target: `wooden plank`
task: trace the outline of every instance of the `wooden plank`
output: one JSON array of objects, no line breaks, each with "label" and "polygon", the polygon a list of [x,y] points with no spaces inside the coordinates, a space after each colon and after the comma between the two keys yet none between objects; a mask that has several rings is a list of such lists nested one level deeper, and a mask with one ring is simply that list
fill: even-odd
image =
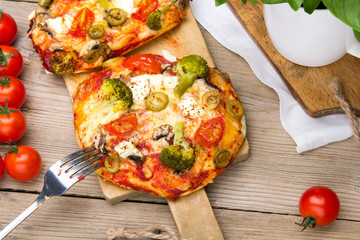
[{"label": "wooden plank", "polygon": [[[230,74],[236,92],[242,101],[246,112],[248,139],[251,144],[251,152],[248,159],[229,168],[217,178],[215,182],[206,186],[206,191],[225,239],[291,239],[295,238],[302,239],[311,234],[310,239],[357,239],[351,232],[352,227],[356,235],[359,226],[355,224],[360,220],[360,210],[358,206],[360,199],[360,164],[359,160],[360,150],[352,139],[332,144],[307,153],[297,154],[293,140],[284,130],[279,119],[279,100],[277,94],[258,80],[244,59],[221,46],[206,30],[202,29],[202,33],[215,63],[218,68]],[[18,24],[18,37],[14,44],[21,52],[25,58],[24,72],[20,77],[25,84],[28,97],[23,110],[28,122],[28,130],[20,143],[32,146],[39,150],[43,159],[43,169],[37,178],[27,183],[17,182],[5,174],[0,183],[1,197],[6,191],[39,192],[42,188],[44,174],[48,167],[61,157],[79,149],[74,139],[71,104],[64,81],[59,77],[45,74],[26,34],[28,26],[27,17],[36,5],[23,2],[16,2],[0,0],[0,6],[13,15]],[[346,223],[335,228],[332,226],[321,228],[301,233],[292,228],[292,223],[300,218],[287,215],[298,214],[297,203],[302,192],[307,188],[314,185],[325,185],[332,188],[338,193],[341,203],[341,210],[339,218],[352,221],[355,225],[347,225],[347,221],[336,221]],[[113,207],[113,211],[105,214],[118,219],[121,212],[114,214],[116,208],[131,201],[136,205],[144,203],[153,203],[146,209],[139,207],[143,211],[148,211],[150,216],[155,211],[161,211],[164,218],[169,219],[169,223],[176,229],[167,206],[157,208],[157,204],[166,204],[166,201],[162,198],[143,193]],[[0,220],[1,227],[8,223],[31,203],[37,197],[33,195],[29,198],[23,197],[22,201],[9,205],[14,198],[0,200],[1,208]],[[103,195],[96,176],[92,175],[69,190],[66,196],[90,197],[100,199]],[[39,239],[51,239],[52,231],[48,224],[66,224],[70,215],[62,215],[56,219],[44,220],[36,226],[42,235]],[[84,230],[84,239],[104,239],[104,229],[96,229],[87,235],[88,229]],[[143,228],[152,225],[142,218],[140,213],[135,213],[131,228],[137,228],[136,221],[143,223]],[[32,236],[27,238],[26,230],[22,229],[22,235],[14,235],[19,239],[37,239],[35,229],[31,230]],[[95,223],[95,216],[89,217],[87,211],[80,210],[86,223]],[[53,210],[49,215],[44,207],[42,218],[48,219],[55,214],[55,204]],[[53,239],[71,239],[71,237],[62,237],[60,232],[55,232]],[[93,207],[99,209],[105,208],[106,202],[98,199],[101,203]],[[70,223],[60,231],[75,231]],[[90,206],[81,202],[73,209],[65,211],[77,212],[80,205]],[[269,229],[277,222],[286,228]],[[100,213],[96,218],[100,223],[104,221]],[[123,213],[130,217],[134,215],[130,210]],[[10,213],[3,212],[6,206],[10,206]],[[232,209],[227,215],[220,209]],[[121,220],[121,226],[127,226],[126,220]],[[105,225],[113,225],[110,220],[105,220]],[[255,211],[254,215],[248,215],[247,211]],[[80,217],[76,219],[84,224]],[[39,227],[42,223],[46,227]],[[56,201],[57,206],[62,204]],[[278,219],[278,213],[282,216]]]},{"label": "wooden plank", "polygon": [[256,4],[248,3],[245,5],[236,0],[230,0],[229,2],[235,14],[260,47],[279,73],[288,88],[294,97],[308,115],[312,117],[318,117],[330,114],[339,113],[343,112],[338,102],[334,99],[334,95],[329,86],[337,76],[341,81],[344,95],[356,114],[360,117],[360,81],[357,79],[360,74],[360,59],[347,54],[343,58],[332,64],[322,67],[306,67],[295,64],[287,60],[279,54],[273,45],[267,33],[264,21],[262,4]]},{"label": "wooden plank", "polygon": [[[11,240],[19,239],[36,240],[91,239],[107,239],[106,233],[109,227],[121,228],[125,227],[129,229],[140,230],[159,224],[163,225],[176,232],[176,227],[167,206],[162,204],[122,202],[116,205],[107,204],[104,200],[98,199],[67,197],[53,197],[46,202],[35,212],[15,229],[6,239]],[[300,228],[293,223],[302,220],[299,216],[220,209],[214,209],[215,214],[223,230],[224,238],[228,240],[249,239],[299,239],[303,240],[312,239],[324,239],[333,240],[338,239],[357,240],[360,233],[360,222],[341,220],[337,220],[330,225],[300,232]],[[0,213],[0,229],[11,221],[27,207],[31,204],[37,195],[33,194],[8,192],[1,192],[0,197],[1,208]],[[188,219],[194,218],[193,214],[189,213]]]},{"label": "wooden plank", "polygon": [[207,196],[205,191],[203,188],[186,196],[181,197],[176,200],[168,200],[168,203],[173,216],[180,234],[183,239],[194,240],[220,240],[224,239],[223,235],[220,228],[218,224]]}]

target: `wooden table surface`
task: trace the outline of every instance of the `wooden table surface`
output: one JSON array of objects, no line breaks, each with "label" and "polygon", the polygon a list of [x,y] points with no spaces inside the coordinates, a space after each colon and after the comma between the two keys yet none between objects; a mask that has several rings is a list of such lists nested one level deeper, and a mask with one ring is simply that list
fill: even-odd
[{"label": "wooden table surface", "polygon": [[[229,73],[236,91],[243,103],[246,113],[250,155],[248,159],[231,167],[216,179],[214,183],[207,186],[206,190],[215,214],[224,235],[225,239],[359,239],[360,231],[360,149],[353,139],[331,144],[321,148],[301,154],[297,154],[295,143],[282,127],[279,117],[279,100],[276,93],[257,79],[244,59],[221,46],[209,33],[201,29],[215,63],[221,70]],[[24,57],[24,69],[19,77],[24,82],[27,92],[27,99],[22,109],[27,121],[28,126],[24,137],[19,141],[19,145],[31,145],[39,151],[43,160],[42,170],[38,177],[29,182],[18,182],[12,179],[6,174],[0,182],[0,228],[2,229],[31,204],[36,198],[42,187],[44,174],[51,165],[62,157],[77,150],[78,146],[74,138],[71,102],[63,79],[57,76],[45,74],[26,34],[28,27],[27,17],[36,6],[36,2],[20,2],[0,0],[0,7],[15,18],[18,26],[18,35],[14,45]],[[63,196],[51,198],[13,231],[6,239],[107,239],[106,231],[110,227],[125,227],[133,229],[144,229],[155,224],[163,224],[176,231],[176,227],[170,211],[165,199],[144,193],[113,206],[104,200],[96,175],[94,174],[72,188]],[[298,209],[298,201],[304,190],[315,185],[322,185],[330,187],[338,194],[341,204],[341,209],[337,220],[330,225],[300,232],[300,228],[293,223],[302,221]]]}]

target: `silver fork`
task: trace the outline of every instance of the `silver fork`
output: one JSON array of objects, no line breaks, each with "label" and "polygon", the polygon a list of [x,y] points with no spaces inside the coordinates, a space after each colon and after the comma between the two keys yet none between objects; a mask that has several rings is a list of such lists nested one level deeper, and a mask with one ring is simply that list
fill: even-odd
[{"label": "silver fork", "polygon": [[95,171],[99,166],[101,159],[106,155],[99,151],[94,147],[90,147],[73,153],[58,161],[53,165],[49,169],[46,173],[44,179],[44,185],[42,190],[36,200],[6,227],[0,232],[0,239],[2,239],[6,236],[19,224],[37,209],[41,203],[53,196],[63,195],[68,189],[88,175]]}]

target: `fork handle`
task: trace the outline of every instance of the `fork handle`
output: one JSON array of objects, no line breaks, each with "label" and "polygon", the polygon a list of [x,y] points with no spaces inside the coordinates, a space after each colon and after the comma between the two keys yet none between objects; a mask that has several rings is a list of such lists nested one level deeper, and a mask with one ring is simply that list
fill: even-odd
[{"label": "fork handle", "polygon": [[18,225],[24,220],[38,208],[39,204],[39,202],[37,198],[32,204],[17,217],[7,226],[0,232],[0,239],[2,239],[6,236]]}]

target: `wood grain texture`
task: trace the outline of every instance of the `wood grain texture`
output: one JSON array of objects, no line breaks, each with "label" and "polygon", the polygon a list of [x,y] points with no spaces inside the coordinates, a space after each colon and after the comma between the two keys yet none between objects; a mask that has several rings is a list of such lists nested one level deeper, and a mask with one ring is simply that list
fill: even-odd
[{"label": "wood grain texture", "polygon": [[[56,197],[50,199],[12,232],[5,240],[17,240],[21,239],[32,240],[96,239],[106,240],[108,227],[125,228],[136,230],[142,230],[155,224],[165,225],[174,231],[177,231],[167,204],[152,204],[133,202],[124,202],[114,205],[108,204],[104,200],[69,197]],[[224,235],[224,239],[230,240],[249,239],[262,239],[267,240],[271,239],[332,240],[357,240],[360,233],[360,223],[351,221],[339,220],[334,224],[302,232],[294,223],[302,219],[298,216],[271,214],[265,214],[256,212],[238,211],[222,209],[215,209],[214,212],[222,228]],[[0,210],[0,228],[2,228],[28,206],[36,197],[32,194],[7,192],[0,195],[2,206]],[[191,212],[188,218],[192,218]]]},{"label": "wood grain texture", "polygon": [[[248,159],[234,165],[221,174],[214,182],[205,188],[212,207],[225,239],[267,239],[359,239],[360,210],[359,206],[360,198],[360,149],[352,139],[330,144],[321,148],[301,154],[296,153],[296,145],[282,127],[279,117],[279,100],[276,92],[258,80],[244,59],[221,46],[207,31],[200,28],[215,64],[219,69],[230,74],[235,91],[242,101],[246,113],[247,125],[247,136],[251,149]],[[51,165],[62,157],[77,150],[78,146],[74,138],[71,102],[66,86],[62,78],[44,73],[38,56],[34,51],[26,34],[28,27],[27,17],[35,7],[36,3],[17,2],[0,0],[0,7],[13,16],[18,23],[18,36],[13,46],[19,49],[25,60],[24,70],[20,77],[24,83],[27,91],[27,100],[22,109],[28,123],[27,132],[19,144],[33,146],[40,152],[43,162],[42,170],[37,178],[29,182],[17,182],[5,174],[0,182],[0,228],[4,227],[29,205],[37,196],[43,185],[44,173]],[[64,197],[53,197],[5,239],[106,239],[106,231],[109,226],[126,227],[133,229],[143,229],[158,223],[177,229],[165,199],[145,193],[140,194],[116,205],[110,205],[104,199],[97,176],[93,174],[69,190]],[[324,185],[332,188],[338,195],[341,202],[341,210],[338,219],[330,225],[302,232],[293,222],[300,221],[298,209],[298,200],[304,190],[315,185]]]},{"label": "wood grain texture", "polygon": [[215,216],[212,211],[212,208],[209,201],[205,191],[203,188],[185,196],[181,197],[176,200],[168,200],[168,203],[173,216],[180,234],[183,239],[194,240],[223,240],[224,238]]},{"label": "wood grain texture", "polygon": [[287,60],[278,53],[271,41],[267,33],[264,21],[262,4],[256,4],[248,3],[245,5],[237,0],[230,0],[229,3],[233,11],[243,25],[271,62],[296,100],[302,107],[306,113],[312,117],[318,117],[330,114],[339,113],[344,113],[339,104],[334,98],[334,94],[329,87],[336,77],[340,78],[343,89],[343,94],[348,101],[356,115],[360,117],[360,82],[358,77],[360,74],[360,59],[347,54],[343,58],[332,64],[321,67],[306,67],[295,64]]}]

